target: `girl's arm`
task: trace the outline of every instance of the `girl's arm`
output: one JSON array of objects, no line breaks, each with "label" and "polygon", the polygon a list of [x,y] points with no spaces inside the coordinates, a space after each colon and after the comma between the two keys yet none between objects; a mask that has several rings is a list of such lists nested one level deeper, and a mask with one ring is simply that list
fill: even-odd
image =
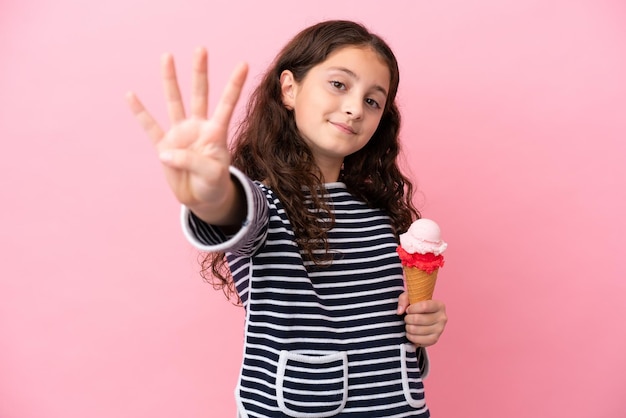
[{"label": "girl's arm", "polygon": [[136,118],[153,142],[163,167],[167,182],[179,202],[191,210],[197,217],[210,224],[222,226],[226,229],[239,228],[245,217],[246,209],[243,193],[239,185],[232,180],[229,172],[230,156],[227,145],[228,137],[228,128],[234,109],[239,99],[247,74],[247,65],[242,63],[235,68],[228,82],[211,118],[208,118],[208,76],[207,53],[204,48],[198,48],[194,58],[190,117],[186,115],[178,83],[173,57],[166,53],[162,59],[162,77],[170,123],[170,130],[164,131],[143,105],[134,93],[127,93],[127,101]]},{"label": "girl's arm", "polygon": [[207,252],[228,252],[234,255],[250,257],[262,246],[266,236],[269,222],[269,208],[266,193],[260,185],[254,182],[238,169],[230,167],[231,177],[241,188],[246,210],[244,221],[239,224],[237,228],[226,228],[212,225],[197,219],[185,206],[182,207],[181,216],[181,224],[184,234],[190,243],[200,250]]}]

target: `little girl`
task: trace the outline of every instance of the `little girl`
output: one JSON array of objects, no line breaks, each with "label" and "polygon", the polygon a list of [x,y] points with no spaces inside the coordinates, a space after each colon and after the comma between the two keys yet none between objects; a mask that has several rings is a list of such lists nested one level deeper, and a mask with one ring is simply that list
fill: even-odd
[{"label": "little girl", "polygon": [[227,130],[247,74],[245,63],[235,68],[211,119],[207,119],[208,86],[206,50],[200,48],[195,55],[190,117],[186,117],[171,55],[163,56],[163,76],[171,128],[164,132],[132,92],[127,98],[132,111],[155,144],[170,187],[182,205],[183,232],[196,247],[207,253],[203,263],[203,276],[241,302],[246,310],[244,354],[236,396],[239,417],[429,417],[422,380],[429,364],[423,347],[436,343],[448,321],[441,301],[425,301],[410,306],[403,290],[402,268],[395,250],[399,237],[419,215],[412,203],[412,184],[398,169],[400,116],[395,101],[399,80],[398,64],[387,43],[359,24],[347,21],[326,21],[304,29],[283,48],[250,98],[244,119],[236,132],[231,150],[228,145]]}]

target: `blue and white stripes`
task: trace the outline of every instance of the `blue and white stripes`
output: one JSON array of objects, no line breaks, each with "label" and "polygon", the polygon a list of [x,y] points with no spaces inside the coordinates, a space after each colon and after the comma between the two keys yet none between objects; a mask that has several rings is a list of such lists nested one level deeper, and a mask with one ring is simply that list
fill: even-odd
[{"label": "blue and white stripes", "polygon": [[403,291],[402,269],[395,250],[397,244],[388,219],[380,210],[369,208],[350,194],[343,183],[327,183],[327,200],[335,214],[335,224],[328,234],[332,257],[331,265],[317,266],[303,260],[288,219],[280,202],[271,190],[259,183],[252,182],[234,168],[231,173],[243,184],[248,207],[246,222],[234,236],[226,237],[217,228],[204,224],[183,210],[183,227],[189,240],[204,251],[225,251],[237,289],[247,313],[243,363],[237,393],[240,417],[428,417],[421,375],[427,360],[406,338],[403,318],[396,313],[399,294]]}]

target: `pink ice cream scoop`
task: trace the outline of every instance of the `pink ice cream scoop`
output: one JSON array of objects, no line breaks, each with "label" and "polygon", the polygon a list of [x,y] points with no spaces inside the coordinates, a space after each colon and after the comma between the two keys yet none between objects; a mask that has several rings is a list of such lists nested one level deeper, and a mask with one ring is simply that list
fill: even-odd
[{"label": "pink ice cream scoop", "polygon": [[424,254],[431,253],[435,255],[440,255],[447,249],[447,243],[441,239],[441,230],[437,223],[429,219],[421,218],[412,223],[407,232],[399,236],[401,246],[406,252],[411,254],[415,253]]}]

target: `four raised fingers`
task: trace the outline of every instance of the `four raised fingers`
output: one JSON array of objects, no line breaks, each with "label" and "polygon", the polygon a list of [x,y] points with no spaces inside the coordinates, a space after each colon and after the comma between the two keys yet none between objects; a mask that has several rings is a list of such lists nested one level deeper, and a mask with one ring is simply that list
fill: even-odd
[{"label": "four raised fingers", "polygon": [[[223,132],[228,130],[231,118],[242,91],[248,71],[248,65],[242,62],[233,71],[220,99],[212,119],[214,128]],[[194,54],[191,105],[192,118],[206,119],[208,114],[208,60],[206,48],[198,48]],[[186,119],[184,106],[177,78],[173,55],[167,53],[162,56],[161,64],[164,92],[165,94],[168,114],[172,125],[178,124]],[[148,135],[156,145],[164,136],[164,132],[156,121],[146,109],[134,93],[130,92],[126,97],[132,112]]]}]

